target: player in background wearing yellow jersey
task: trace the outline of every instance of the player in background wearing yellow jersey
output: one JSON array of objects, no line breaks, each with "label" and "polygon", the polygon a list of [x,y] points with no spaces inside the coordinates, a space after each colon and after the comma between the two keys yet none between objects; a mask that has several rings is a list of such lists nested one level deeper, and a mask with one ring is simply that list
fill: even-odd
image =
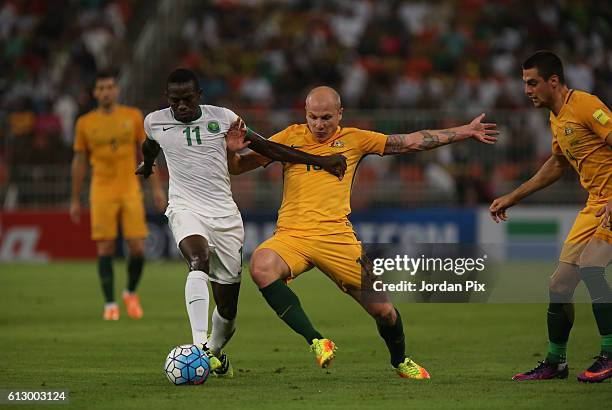
[{"label": "player in background wearing yellow jersey", "polygon": [[612,231],[610,226],[612,209],[612,115],[608,107],[595,96],[582,91],[569,89],[565,82],[562,62],[553,52],[540,51],[528,58],[523,65],[524,91],[536,108],[547,108],[550,112],[550,119],[552,134],[552,154],[533,177],[512,192],[494,200],[490,207],[491,215],[495,222],[507,220],[506,210],[527,196],[553,183],[561,177],[566,169],[574,168],[579,175],[581,184],[589,194],[585,208],[579,213],[562,249],[557,268],[551,277],[549,285],[549,303],[547,319],[549,338],[549,347],[546,359],[533,370],[515,375],[513,380],[538,380],[567,377],[569,371],[566,359],[566,348],[574,317],[573,293],[580,280],[584,282],[591,296],[593,312],[601,335],[601,351],[593,365],[579,375],[578,380],[588,382],[600,382],[612,376],[612,294],[604,272],[612,259]]},{"label": "player in background wearing yellow jersey", "polygon": [[[78,118],[75,129],[74,154],[72,165],[72,186],[70,214],[73,223],[79,223],[81,210],[80,198],[88,160],[92,168],[90,195],[92,239],[96,242],[99,275],[105,300],[103,319],[108,320],[119,320],[119,309],[115,301],[112,263],[119,222],[128,247],[128,259],[127,266],[128,276],[127,287],[122,296],[129,316],[138,320],[144,315],[138,296],[135,292],[142,273],[144,261],[144,242],[148,233],[140,183],[132,170],[136,167],[136,150],[144,140],[143,116],[138,109],[118,104],[119,88],[117,82],[117,73],[112,70],[97,73],[93,93],[99,107]],[[154,178],[152,182],[155,202],[162,212],[166,205],[166,198],[158,179]]]},{"label": "player in background wearing yellow jersey", "polygon": [[[306,100],[306,124],[293,125],[271,137],[272,141],[291,146],[312,154],[323,155],[338,153],[347,157],[347,169],[344,179],[340,180],[316,167],[297,164],[284,164],[284,191],[275,234],[256,249],[251,260],[251,275],[267,302],[283,321],[304,338],[315,354],[317,363],[324,368],[330,365],[335,356],[336,345],[314,328],[301,306],[298,298],[285,283],[316,266],[334,281],[340,289],[355,299],[375,320],[380,334],[389,349],[392,366],[402,378],[429,379],[429,373],[405,355],[404,331],[399,313],[387,299],[376,301],[363,297],[361,283],[362,269],[368,269],[361,246],[348,219],[350,212],[350,196],[353,179],[359,161],[367,154],[388,155],[422,151],[470,138],[489,144],[496,142],[496,124],[481,123],[484,113],[469,124],[444,130],[421,131],[409,134],[387,135],[375,132],[341,127],[342,110],[340,97],[336,91],[328,87],[317,87],[310,92]],[[271,160],[252,152],[244,155],[235,154],[229,163],[231,173],[237,174],[268,164]]]}]

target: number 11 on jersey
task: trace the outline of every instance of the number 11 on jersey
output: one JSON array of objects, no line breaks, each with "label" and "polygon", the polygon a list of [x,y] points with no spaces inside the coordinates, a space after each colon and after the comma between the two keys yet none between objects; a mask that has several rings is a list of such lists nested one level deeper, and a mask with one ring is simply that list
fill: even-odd
[{"label": "number 11 on jersey", "polygon": [[[183,134],[185,134],[188,146],[192,146],[191,131],[191,127],[187,127],[183,129]],[[200,128],[201,127],[197,126],[192,128],[195,134],[196,143],[199,145],[203,144],[202,143],[200,135]]]}]

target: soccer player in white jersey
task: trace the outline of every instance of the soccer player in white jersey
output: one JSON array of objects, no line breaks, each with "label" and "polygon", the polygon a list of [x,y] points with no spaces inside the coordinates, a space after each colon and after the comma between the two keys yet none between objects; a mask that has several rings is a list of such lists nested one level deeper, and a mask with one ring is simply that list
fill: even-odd
[{"label": "soccer player in white jersey", "polygon": [[[316,165],[342,179],[346,167],[346,159],[340,155],[322,157],[305,153],[264,139],[251,132],[244,143],[235,144],[231,138],[228,146],[226,139],[227,132],[240,132],[244,125],[239,117],[227,108],[199,104],[202,94],[195,73],[185,69],[177,69],[168,76],[166,93],[170,107],[147,114],[144,123],[146,139],[142,146],[144,161],[135,172],[147,178],[153,173],[154,161],[161,148],[164,152],[169,170],[169,202],[166,212],[174,238],[189,268],[185,289],[185,298],[194,344],[201,345],[210,357],[213,376],[233,377],[233,371],[227,356],[222,350],[234,333],[242,266],[243,227],[240,213],[232,197],[227,159],[229,155],[247,146],[272,160]],[[212,314],[212,331],[209,339],[208,332],[209,280],[216,306]]]}]

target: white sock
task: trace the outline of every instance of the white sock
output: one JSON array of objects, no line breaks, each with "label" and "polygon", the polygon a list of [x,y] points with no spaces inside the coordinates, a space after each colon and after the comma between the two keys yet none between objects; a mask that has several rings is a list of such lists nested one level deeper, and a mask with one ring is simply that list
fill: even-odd
[{"label": "white sock", "polygon": [[222,317],[218,312],[216,306],[212,315],[212,329],[210,341],[208,346],[214,355],[218,356],[221,350],[228,342],[231,338],[235,330],[235,319],[229,320]]},{"label": "white sock", "polygon": [[188,275],[185,287],[185,301],[192,331],[193,341],[194,344],[206,344],[207,340],[208,324],[209,295],[208,282],[203,271],[191,271]]}]

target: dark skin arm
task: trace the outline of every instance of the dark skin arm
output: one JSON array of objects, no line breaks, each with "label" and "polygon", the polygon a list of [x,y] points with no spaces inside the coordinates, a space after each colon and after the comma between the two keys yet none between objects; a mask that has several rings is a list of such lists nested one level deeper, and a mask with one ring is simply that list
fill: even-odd
[{"label": "dark skin arm", "polygon": [[228,131],[226,138],[228,149],[228,168],[231,174],[239,174],[258,167],[263,164],[253,156],[237,154],[238,151],[248,146],[253,151],[269,160],[318,166],[340,179],[342,179],[346,170],[346,158],[339,154],[328,156],[321,156],[309,154],[304,152],[266,139],[252,130],[246,129],[240,117],[236,122],[233,123]]},{"label": "dark skin arm", "polygon": [[137,168],[135,173],[138,175],[142,175],[146,179],[153,174],[153,168],[155,160],[157,156],[161,150],[161,148],[157,142],[146,137],[142,144],[141,148],[143,155],[144,160]]}]

